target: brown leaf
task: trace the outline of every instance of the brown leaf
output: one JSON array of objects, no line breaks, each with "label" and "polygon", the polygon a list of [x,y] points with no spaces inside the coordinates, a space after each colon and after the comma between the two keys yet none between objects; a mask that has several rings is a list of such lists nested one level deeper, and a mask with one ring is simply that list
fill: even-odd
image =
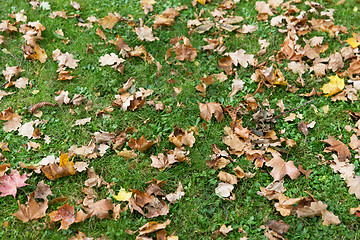
[{"label": "brown leaf", "polygon": [[37,187],[33,193],[33,197],[36,198],[41,198],[45,201],[47,200],[47,196],[51,196],[53,195],[50,189],[50,186],[44,183],[44,181],[42,181],[37,184]]},{"label": "brown leaf", "polygon": [[68,229],[71,224],[75,223],[75,209],[74,207],[69,205],[66,203],[57,210],[52,212],[49,214],[51,221],[55,221],[54,222],[62,220],[61,221],[61,225],[59,229],[64,229],[64,230]]},{"label": "brown leaf", "polygon": [[30,198],[28,203],[28,207],[22,204],[18,201],[19,207],[19,211],[13,214],[12,215],[18,218],[25,223],[32,220],[41,218],[45,216],[46,215],[45,213],[48,207],[48,201],[42,202],[37,203],[34,198]]},{"label": "brown leaf", "polygon": [[108,218],[110,218],[109,211],[112,211],[114,206],[113,206],[112,202],[108,199],[102,199],[102,200],[95,202],[86,206],[85,208],[89,213],[89,217],[96,216],[101,219]]},{"label": "brown leaf", "polygon": [[138,140],[131,138],[128,144],[128,146],[132,149],[136,149],[140,151],[141,152],[145,151],[151,147],[155,142],[156,141],[149,141],[144,138],[144,136],[143,136]]},{"label": "brown leaf", "polygon": [[343,143],[337,140],[333,137],[329,135],[328,138],[329,139],[323,140],[320,141],[330,144],[331,146],[326,148],[325,150],[331,151],[335,151],[338,153],[340,161],[344,161],[351,158],[351,154],[347,146]]},{"label": "brown leaf", "polygon": [[104,29],[109,28],[107,29],[112,29],[119,20],[120,20],[121,16],[119,14],[115,13],[108,13],[108,15],[98,21],[99,25],[101,25]]},{"label": "brown leaf", "polygon": [[287,175],[292,179],[296,179],[300,174],[299,170],[295,167],[294,162],[292,161],[285,162],[278,154],[274,153],[273,154],[273,159],[266,163],[267,166],[273,167],[272,171],[271,171],[270,175],[273,176],[274,180],[281,180],[286,175]]},{"label": "brown leaf", "polygon": [[32,107],[31,106],[30,113],[33,114],[38,110],[38,109],[43,107],[46,106],[55,106],[57,105],[47,102],[40,102],[36,104]]},{"label": "brown leaf", "polygon": [[301,131],[306,137],[309,133],[308,128],[306,123],[302,120],[299,124],[298,122],[298,130]]},{"label": "brown leaf", "polygon": [[223,171],[220,171],[218,175],[219,179],[224,182],[226,183],[233,184],[231,185],[237,184],[238,180],[236,176]]},{"label": "brown leaf", "polygon": [[154,37],[152,32],[152,28],[146,27],[148,26],[145,26],[141,27],[135,28],[135,31],[137,35],[139,40],[144,41],[144,40],[148,41],[152,41],[159,40],[159,38],[158,37]]},{"label": "brown leaf", "polygon": [[3,163],[5,164],[1,164],[0,167],[0,178],[4,175],[7,170],[9,169],[10,165],[9,163]]},{"label": "brown leaf", "polygon": [[224,119],[223,108],[221,104],[220,103],[212,102],[210,103],[198,103],[200,112],[200,117],[204,119],[206,121],[210,121],[210,119],[212,118],[213,114],[214,116],[218,122],[220,122]]},{"label": "brown leaf", "polygon": [[220,68],[224,70],[227,75],[231,75],[232,73],[232,58],[230,56],[226,56],[228,57],[220,58],[218,62]]},{"label": "brown leaf", "polygon": [[297,209],[296,214],[297,212],[298,217],[307,217],[322,216],[323,221],[323,225],[335,224],[336,225],[340,224],[341,222],[338,217],[331,212],[327,210],[327,205],[320,201],[314,200],[316,201],[311,202],[309,207],[308,205],[307,205],[301,208]]},{"label": "brown leaf", "polygon": [[139,228],[139,236],[147,234],[158,231],[158,230],[163,229],[171,223],[171,220],[167,220],[167,221],[163,223],[153,222],[149,222],[144,225],[143,226]]},{"label": "brown leaf", "polygon": [[45,166],[42,167],[41,170],[45,175],[45,176],[51,180],[52,180],[66,176],[73,175],[76,173],[76,169],[73,167],[74,165],[73,161],[69,162],[68,155],[69,154],[61,154],[60,159],[60,164],[58,165],[55,163]]},{"label": "brown leaf", "polygon": [[303,174],[305,175],[306,179],[309,179],[309,177],[312,171],[311,169],[307,170],[304,170],[302,166],[299,164],[298,166],[298,170]]},{"label": "brown leaf", "polygon": [[281,220],[277,221],[273,220],[271,220],[266,223],[266,224],[269,228],[281,235],[285,235],[287,233],[291,226],[287,224],[283,221]]},{"label": "brown leaf", "polygon": [[183,147],[181,146],[183,145],[187,146],[191,148],[195,142],[195,138],[192,131],[186,130],[183,129],[176,126],[174,126],[174,130],[169,136],[169,141],[173,143],[179,148]]},{"label": "brown leaf", "polygon": [[181,199],[185,194],[183,187],[181,183],[180,181],[177,189],[175,193],[172,193],[168,194],[165,196],[167,200],[171,203],[174,203]]},{"label": "brown leaf", "polygon": [[142,0],[140,1],[142,9],[144,10],[144,14],[147,14],[153,11],[153,4],[157,3],[156,2],[155,0]]}]

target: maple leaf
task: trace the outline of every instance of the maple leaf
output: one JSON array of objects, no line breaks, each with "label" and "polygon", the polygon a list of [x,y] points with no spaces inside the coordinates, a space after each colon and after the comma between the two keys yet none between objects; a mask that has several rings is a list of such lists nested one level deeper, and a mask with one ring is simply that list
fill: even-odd
[{"label": "maple leaf", "polygon": [[74,1],[71,1],[70,4],[75,10],[80,10],[81,6],[80,8],[80,4]]},{"label": "maple leaf", "polygon": [[228,233],[232,231],[234,229],[230,226],[232,225],[227,226],[224,224],[223,224],[218,231],[224,235],[226,236],[227,234]]},{"label": "maple leaf", "polygon": [[17,188],[22,187],[27,185],[25,182],[28,178],[25,172],[22,176],[21,176],[17,170],[12,169],[10,174],[9,175],[5,174],[0,178],[0,184],[1,182],[0,189],[1,194],[0,197],[11,195],[15,198],[17,192]]},{"label": "maple leaf", "polygon": [[179,16],[180,14],[177,10],[172,7],[171,7],[162,12],[161,15],[156,15],[154,23],[154,28],[155,30],[160,27],[163,26],[168,26],[172,25],[175,21],[175,17]]},{"label": "maple leaf", "polygon": [[330,82],[326,84],[324,84],[322,88],[321,88],[324,93],[327,94],[326,97],[333,95],[339,92],[343,89],[344,89],[345,85],[344,83],[344,79],[340,78],[336,75],[334,76],[327,77],[330,79]]},{"label": "maple leaf", "polygon": [[194,61],[197,55],[198,50],[192,47],[192,46],[189,39],[183,36],[183,37],[180,38],[185,42],[182,44],[179,43],[179,42],[173,47],[175,51],[176,55],[176,57],[175,58],[180,61],[188,60],[189,61]]},{"label": "maple leaf", "polygon": [[281,180],[286,175],[287,175],[292,179],[296,179],[300,174],[299,170],[295,167],[294,162],[292,161],[285,162],[278,154],[274,153],[273,154],[273,159],[271,159],[268,163],[267,161],[265,165],[273,167],[273,169],[270,174],[274,179],[274,181],[279,180]]},{"label": "maple leaf", "polygon": [[143,136],[138,140],[131,138],[128,144],[128,146],[132,149],[136,149],[140,151],[141,152],[145,151],[151,147],[155,142],[156,141],[150,141],[146,140],[144,136]]},{"label": "maple leaf", "polygon": [[200,117],[204,119],[206,121],[210,121],[211,118],[214,114],[214,116],[218,122],[221,122],[223,119],[224,118],[222,105],[219,103],[214,102],[210,103],[198,103],[200,112]]},{"label": "maple leaf", "polygon": [[100,57],[99,62],[100,62],[100,66],[104,66],[109,65],[111,66],[115,64],[118,65],[124,62],[125,62],[125,60],[119,57],[114,53],[109,53],[111,54],[105,54],[105,55]]},{"label": "maple leaf", "polygon": [[169,141],[173,143],[179,148],[183,145],[187,146],[191,148],[195,142],[195,138],[192,131],[186,130],[183,129],[176,126],[174,126],[174,130],[169,136]]},{"label": "maple leaf", "polygon": [[48,201],[46,200],[42,202],[37,203],[34,198],[30,198],[28,202],[28,206],[26,206],[22,204],[18,201],[19,207],[19,211],[13,214],[12,215],[18,218],[25,223],[31,220],[38,219],[43,217],[47,215],[45,213],[48,207]]},{"label": "maple leaf", "polygon": [[288,230],[289,230],[291,226],[287,224],[282,220],[277,221],[273,220],[271,220],[267,222],[266,225],[267,226],[271,229],[277,233],[281,235],[285,235]]},{"label": "maple leaf", "polygon": [[112,203],[109,199],[102,199],[102,200],[92,203],[86,206],[84,206],[85,210],[87,210],[89,213],[89,217],[94,216],[96,216],[101,219],[108,218],[110,218],[109,211],[113,210],[114,207]]},{"label": "maple leaf", "polygon": [[250,65],[254,65],[255,64],[254,55],[246,54],[245,53],[246,51],[242,49],[238,50],[236,52],[228,53],[224,54],[230,56],[231,59],[233,64],[236,66],[239,64],[243,67],[246,68],[250,63]]},{"label": "maple leaf", "polygon": [[316,201],[311,202],[309,206],[305,206],[296,210],[298,217],[305,217],[322,216],[323,221],[323,225],[326,225],[333,224],[337,225],[341,223],[338,217],[331,212],[327,210],[326,211],[327,205],[320,201],[314,200]]},{"label": "maple leaf", "polygon": [[47,200],[47,196],[52,196],[53,194],[51,190],[50,191],[50,186],[44,183],[44,181],[42,181],[37,184],[37,187],[33,193],[32,193],[34,198],[41,198],[45,201]]},{"label": "maple leaf", "polygon": [[118,201],[129,201],[130,197],[131,199],[132,193],[133,192],[125,192],[127,191],[123,188],[120,188],[119,193],[118,191],[118,195],[113,195],[114,198]]},{"label": "maple leaf", "polygon": [[74,69],[78,66],[77,62],[81,61],[79,60],[74,59],[74,55],[67,52],[66,53],[62,53],[59,49],[55,49],[57,50],[54,50],[52,56],[54,61],[59,61],[58,65],[60,70],[61,69],[64,67],[68,67],[72,69]]},{"label": "maple leaf", "polygon": [[344,161],[351,158],[351,154],[347,146],[343,143],[337,140],[333,137],[329,135],[328,138],[329,139],[323,140],[320,141],[327,143],[332,146],[326,148],[325,150],[334,151],[335,151],[338,153],[340,161]]},{"label": "maple leaf", "polygon": [[9,169],[10,165],[9,163],[4,163],[0,165],[0,177],[2,177],[8,169]]},{"label": "maple leaf", "polygon": [[99,25],[101,25],[104,29],[109,28],[107,29],[112,29],[115,25],[121,18],[121,16],[117,13],[108,13],[108,15],[98,21]]},{"label": "maple leaf", "polygon": [[57,230],[64,229],[64,230],[68,229],[71,224],[84,221],[85,220],[89,217],[89,214],[85,214],[82,210],[78,211],[75,215],[75,207],[71,206],[66,203],[57,210],[52,212],[49,214],[51,221],[57,222],[55,221],[61,221],[61,225],[59,229]]},{"label": "maple leaf", "polygon": [[69,154],[61,154],[60,157],[60,162],[58,166],[56,163],[51,163],[50,165],[44,166],[41,169],[41,170],[45,175],[45,176],[51,180],[52,180],[66,176],[73,175],[76,173],[76,168],[75,170],[73,161],[69,162],[68,155]]},{"label": "maple leaf", "polygon": [[146,40],[147,41],[152,41],[159,40],[159,38],[153,36],[152,29],[146,26],[141,27],[135,28],[135,31],[138,36],[138,39],[142,41]]},{"label": "maple leaf", "polygon": [[222,58],[219,59],[218,64],[220,68],[224,70],[227,75],[233,74],[232,73],[232,58],[229,56]]}]

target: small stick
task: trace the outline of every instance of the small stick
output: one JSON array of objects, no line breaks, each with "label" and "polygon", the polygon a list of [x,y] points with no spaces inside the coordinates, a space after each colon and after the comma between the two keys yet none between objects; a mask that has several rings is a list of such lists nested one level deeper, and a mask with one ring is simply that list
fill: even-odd
[{"label": "small stick", "polygon": [[250,95],[254,96],[261,88],[264,83],[264,82],[263,78],[259,83],[257,88],[255,92],[252,94]]},{"label": "small stick", "polygon": [[313,99],[311,100],[307,102],[306,102],[298,107],[282,112],[280,114],[273,117],[269,119],[266,120],[269,120],[276,119],[283,115],[284,114],[288,113],[289,112],[295,111],[314,101],[316,99]]},{"label": "small stick", "polygon": [[276,51],[276,47],[275,44],[277,31],[276,29],[274,34],[273,41],[273,45],[274,51]]}]

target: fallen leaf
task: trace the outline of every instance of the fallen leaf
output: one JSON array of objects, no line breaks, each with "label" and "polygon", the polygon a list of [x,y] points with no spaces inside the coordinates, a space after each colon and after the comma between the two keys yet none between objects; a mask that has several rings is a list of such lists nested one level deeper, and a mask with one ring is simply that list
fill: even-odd
[{"label": "fallen leaf", "polygon": [[340,78],[337,75],[328,77],[330,80],[330,82],[326,84],[325,83],[321,89],[326,95],[327,93],[326,97],[328,97],[337,93],[343,90],[345,86],[344,81],[344,79]]},{"label": "fallen leaf", "polygon": [[230,197],[231,193],[231,192],[234,188],[235,187],[231,184],[221,182],[217,185],[219,186],[215,189],[215,192],[218,196],[223,197],[225,198]]},{"label": "fallen leaf", "polygon": [[9,175],[5,174],[0,178],[0,184],[1,182],[0,189],[1,194],[0,197],[11,195],[15,198],[17,192],[17,188],[19,188],[27,185],[25,182],[28,178],[25,172],[23,175],[20,175],[18,171],[18,170],[14,169],[12,169],[10,174]]},{"label": "fallen leaf", "polygon": [[42,181],[37,184],[37,187],[33,193],[33,197],[36,198],[40,198],[44,200],[45,201],[47,200],[47,196],[52,196],[53,194],[51,190],[50,191],[50,186],[44,183],[44,181]]},{"label": "fallen leaf", "polygon": [[213,114],[214,116],[218,122],[221,122],[223,119],[224,118],[222,105],[219,103],[213,102],[211,103],[198,103],[200,112],[200,117],[204,119],[206,121],[210,121],[210,119],[212,118]]},{"label": "fallen leaf", "polygon": [[338,153],[340,161],[344,161],[351,158],[351,154],[348,147],[343,143],[337,140],[333,137],[329,135],[328,138],[329,139],[323,140],[320,141],[323,142],[327,143],[332,146],[326,148],[325,150],[330,151],[335,151]]},{"label": "fallen leaf", "polygon": [[123,188],[120,188],[119,193],[118,191],[118,195],[113,195],[114,198],[118,201],[129,201],[130,197],[131,199],[132,193],[133,192],[125,192],[127,191]]},{"label": "fallen leaf", "polygon": [[283,221],[281,220],[277,221],[273,220],[271,220],[266,223],[266,224],[269,228],[281,235],[285,235],[287,233],[291,226],[287,224]]},{"label": "fallen leaf", "polygon": [[157,230],[163,229],[171,223],[171,220],[167,220],[167,221],[163,223],[153,222],[149,222],[144,225],[143,226],[139,228],[139,236],[140,236],[154,232],[159,231]]},{"label": "fallen leaf", "polygon": [[26,206],[22,204],[18,201],[19,207],[19,211],[13,214],[12,215],[18,218],[25,223],[32,220],[41,218],[45,216],[46,216],[46,211],[48,207],[48,201],[46,200],[42,202],[37,203],[34,198],[30,198],[28,202],[28,206]]},{"label": "fallen leaf", "polygon": [[232,185],[237,184],[238,180],[236,176],[233,175],[223,171],[220,171],[218,175],[219,179],[224,182]]},{"label": "fallen leaf", "polygon": [[91,121],[91,117],[87,118],[81,119],[76,120],[74,124],[70,126],[72,127],[82,125],[84,125],[90,122]]},{"label": "fallen leaf", "polygon": [[132,149],[136,149],[141,152],[145,151],[151,147],[155,142],[156,141],[149,141],[144,138],[144,136],[143,136],[138,140],[131,138],[128,144],[128,146]]},{"label": "fallen leaf", "polygon": [[175,203],[182,198],[185,194],[183,187],[181,183],[180,181],[177,189],[175,193],[172,193],[168,194],[165,196],[167,200],[171,203]]},{"label": "fallen leaf", "polygon": [[108,218],[110,218],[109,211],[113,210],[113,205],[109,199],[103,199],[83,207],[89,212],[89,217],[96,216],[101,219]]},{"label": "fallen leaf", "polygon": [[279,180],[281,180],[286,175],[287,175],[292,179],[296,179],[300,174],[299,170],[295,167],[294,162],[292,161],[285,162],[280,156],[279,154],[273,153],[273,158],[268,162],[266,162],[266,166],[269,166],[273,168],[270,174],[274,179],[274,181]]}]

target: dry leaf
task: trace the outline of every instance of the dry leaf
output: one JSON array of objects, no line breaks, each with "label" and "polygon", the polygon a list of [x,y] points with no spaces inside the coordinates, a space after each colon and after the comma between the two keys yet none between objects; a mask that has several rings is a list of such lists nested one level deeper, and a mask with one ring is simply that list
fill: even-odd
[{"label": "dry leaf", "polygon": [[11,215],[15,216],[25,223],[32,220],[41,218],[47,215],[45,213],[48,207],[48,201],[46,200],[42,202],[37,203],[34,198],[30,198],[28,203],[28,207],[22,204],[18,201],[19,207],[19,211]]},{"label": "dry leaf", "polygon": [[213,114],[214,116],[218,122],[221,122],[223,119],[224,118],[222,105],[219,103],[213,102],[211,103],[198,103],[200,112],[200,117],[204,119],[206,121],[210,121],[210,119],[212,118]]}]

